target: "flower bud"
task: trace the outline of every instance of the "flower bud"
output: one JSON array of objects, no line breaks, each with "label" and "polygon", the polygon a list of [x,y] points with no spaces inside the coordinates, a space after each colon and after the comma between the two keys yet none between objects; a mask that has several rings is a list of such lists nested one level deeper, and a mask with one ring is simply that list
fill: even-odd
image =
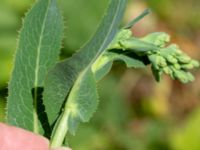
[{"label": "flower bud", "polygon": [[178,70],[181,69],[181,66],[177,63],[173,65],[174,68]]},{"label": "flower bud", "polygon": [[120,43],[122,47],[126,50],[130,50],[138,54],[144,53],[146,56],[146,52],[149,51],[156,52],[154,51],[159,51],[159,48],[154,45],[150,43],[145,42],[136,38],[133,37],[125,40],[121,40]]},{"label": "flower bud", "polygon": [[157,63],[157,55],[153,54],[154,55],[150,55],[148,56],[149,60],[151,63],[154,69],[160,70],[159,69],[159,67]]},{"label": "flower bud", "polygon": [[185,83],[189,82],[189,81],[187,73],[181,70],[175,70],[174,68],[173,76],[176,77],[174,78],[179,80],[183,83]]},{"label": "flower bud", "polygon": [[184,54],[177,56],[178,61],[181,63],[189,63],[191,60],[191,58],[185,54]]},{"label": "flower bud", "polygon": [[122,40],[127,39],[131,37],[132,37],[132,33],[131,30],[127,29],[123,29],[119,31],[116,37],[118,40]]},{"label": "flower bud", "polygon": [[163,72],[169,75],[173,78],[173,71],[168,67],[164,67],[163,70]]},{"label": "flower bud", "polygon": [[167,66],[167,63],[165,59],[161,56],[157,56],[157,60],[156,60],[158,65],[161,67],[163,67]]},{"label": "flower bud", "polygon": [[194,68],[193,64],[189,63],[190,64],[185,64],[181,65],[181,68],[184,69],[193,69]]},{"label": "flower bud", "polygon": [[154,44],[159,47],[164,47],[166,43],[170,41],[170,36],[167,34],[163,32],[154,32],[156,33],[151,33],[146,36],[142,38],[141,39],[141,40]]},{"label": "flower bud", "polygon": [[154,68],[153,64],[151,68],[152,70],[152,72],[156,80],[156,81],[160,81],[161,77],[163,72],[159,70],[158,70],[155,68]]},{"label": "flower bud", "polygon": [[119,31],[116,36],[111,43],[109,48],[107,49],[123,49],[123,47],[121,47],[120,42],[122,40],[128,39],[128,38],[132,37],[132,33],[131,30],[127,29],[123,29]]},{"label": "flower bud", "polygon": [[150,54],[149,59],[150,61],[154,67],[154,68],[159,69],[161,67],[162,68],[166,66],[167,66],[166,60],[161,56],[159,56],[155,54],[151,55]]},{"label": "flower bud", "polygon": [[189,72],[187,72],[187,76],[188,80],[192,82],[193,81],[195,80],[194,76]]},{"label": "flower bud", "polygon": [[178,45],[174,44],[172,44],[162,50],[164,51],[164,52],[169,55],[169,54],[172,55],[176,55],[180,53],[181,54],[182,53],[179,49]]},{"label": "flower bud", "polygon": [[193,66],[194,67],[199,67],[200,65],[198,61],[194,60],[192,60],[191,63]]},{"label": "flower bud", "polygon": [[171,55],[168,55],[165,57],[168,62],[174,64],[176,64],[178,62],[176,58],[175,57]]}]

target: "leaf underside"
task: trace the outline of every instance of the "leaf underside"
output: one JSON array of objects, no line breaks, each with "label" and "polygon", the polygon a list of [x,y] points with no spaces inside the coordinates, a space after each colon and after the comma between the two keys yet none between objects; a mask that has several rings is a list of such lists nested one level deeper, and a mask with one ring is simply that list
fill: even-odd
[{"label": "leaf underside", "polygon": [[16,53],[15,59],[14,66],[11,79],[9,83],[9,92],[7,110],[7,122],[12,125],[13,125],[29,130],[33,131],[34,126],[35,122],[34,117],[34,112],[37,102],[37,90],[32,94],[33,89],[37,89],[44,86],[44,79],[49,69],[53,67],[58,59],[61,42],[62,38],[63,26],[62,18],[59,11],[57,7],[56,0],[38,0],[37,2],[27,14],[24,20],[22,28],[20,33],[18,47]]},{"label": "leaf underside", "polygon": [[[123,62],[125,63],[126,67],[131,68],[145,68],[146,66],[142,60],[141,62],[141,58],[134,56],[135,55],[130,56],[127,54],[123,53],[119,53],[108,51],[107,51],[100,57],[99,61],[100,61],[98,65],[98,59],[97,62],[96,62],[98,66],[93,66],[93,73],[94,71],[96,81],[100,81],[111,69],[114,61],[118,61]],[[96,67],[98,68],[95,68]]]},{"label": "leaf underside", "polygon": [[117,31],[122,18],[126,2],[126,0],[112,0],[109,6],[108,10],[103,19],[97,31],[91,40],[82,48],[75,54],[70,58],[59,63],[58,63],[54,69],[50,71],[45,82],[44,99],[44,103],[46,107],[46,111],[48,115],[50,124],[54,123],[59,114],[64,102],[66,102],[64,109],[68,109],[69,113],[69,129],[73,132],[75,128],[80,121],[84,122],[89,120],[93,113],[96,109],[98,101],[98,98],[96,90],[95,80],[92,72],[91,71],[91,66],[96,60],[104,51],[108,46],[114,37]]}]

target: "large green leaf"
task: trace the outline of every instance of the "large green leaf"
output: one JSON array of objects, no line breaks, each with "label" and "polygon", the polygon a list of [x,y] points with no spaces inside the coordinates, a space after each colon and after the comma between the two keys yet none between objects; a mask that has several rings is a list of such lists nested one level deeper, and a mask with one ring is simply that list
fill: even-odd
[{"label": "large green leaf", "polygon": [[26,16],[24,20],[23,27],[20,33],[18,46],[15,58],[14,68],[9,86],[9,93],[7,111],[7,123],[24,128],[29,130],[37,132],[38,128],[37,103],[38,91],[36,90],[40,87],[43,87],[45,75],[46,75],[48,70],[53,67],[58,59],[59,54],[59,50],[61,45],[63,26],[62,18],[59,11],[57,7],[56,0],[38,0],[38,1],[29,12]]},{"label": "large green leaf", "polygon": [[[114,37],[117,31],[123,15],[124,7],[125,9],[126,0],[112,0],[110,4],[107,12],[104,17],[102,22],[99,27],[96,33],[90,41],[82,48],[75,54],[72,57],[57,64],[55,68],[48,74],[45,84],[44,98],[44,102],[46,107],[46,111],[48,115],[50,123],[51,124],[55,121],[59,114],[62,106],[66,100],[65,109],[67,109],[69,118],[68,122],[74,124],[74,120],[76,120],[76,123],[80,121],[88,121],[92,114],[95,110],[97,105],[97,101],[95,89],[92,92],[91,88],[95,88],[93,76],[91,74],[91,66],[96,60],[104,51],[108,46]],[[84,94],[80,92],[84,90]],[[80,98],[83,97],[83,99]]]}]

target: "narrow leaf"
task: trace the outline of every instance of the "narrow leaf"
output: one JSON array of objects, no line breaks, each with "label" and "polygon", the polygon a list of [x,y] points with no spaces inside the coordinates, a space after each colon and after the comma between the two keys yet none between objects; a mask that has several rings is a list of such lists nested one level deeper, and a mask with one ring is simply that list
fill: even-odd
[{"label": "narrow leaf", "polygon": [[[104,51],[108,46],[114,37],[118,30],[118,28],[122,18],[126,2],[126,0],[112,0],[109,6],[108,10],[103,19],[97,31],[91,40],[81,49],[74,55],[72,57],[57,64],[55,68],[48,74],[46,82],[45,81],[44,102],[46,107],[46,111],[48,115],[50,123],[51,125],[55,121],[59,114],[62,106],[64,102],[68,103],[68,99],[65,98],[71,97],[81,92],[73,89],[77,89],[85,91],[85,97],[90,97],[89,89],[87,90],[88,87],[81,85],[84,83],[89,86],[88,80],[91,81],[87,78],[91,76],[89,73],[92,65],[96,60]],[[69,109],[74,111],[79,112],[79,110],[85,110],[80,112],[84,114],[78,113],[73,119],[80,121],[87,121],[91,114],[89,113],[94,112],[96,105],[97,100],[94,96],[93,103],[89,102],[95,108],[88,107],[88,105],[82,105],[82,101],[78,100],[69,100],[71,105],[73,103],[74,106],[78,106],[73,109]],[[70,116],[74,116],[72,111],[69,111]],[[87,89],[80,89],[79,86],[80,86]],[[68,109],[68,104],[66,104],[66,109]],[[83,82],[85,77],[87,81]],[[81,83],[78,82],[81,81]]]},{"label": "narrow leaf", "polygon": [[[23,26],[20,33],[18,47],[16,53],[14,67],[11,79],[9,83],[9,93],[7,111],[7,122],[10,124],[27,129],[33,131],[38,132],[37,99],[37,89],[43,87],[45,75],[46,75],[48,70],[53,67],[58,59],[62,36],[63,28],[62,18],[56,4],[56,0],[38,0],[37,2],[29,12],[24,19]],[[35,89],[33,95],[32,94],[32,89]]]},{"label": "narrow leaf", "polygon": [[138,22],[150,13],[152,11],[149,9],[145,9],[147,10],[143,10],[145,11],[143,12],[138,16],[127,24],[124,28],[125,29],[130,29],[131,28]]}]

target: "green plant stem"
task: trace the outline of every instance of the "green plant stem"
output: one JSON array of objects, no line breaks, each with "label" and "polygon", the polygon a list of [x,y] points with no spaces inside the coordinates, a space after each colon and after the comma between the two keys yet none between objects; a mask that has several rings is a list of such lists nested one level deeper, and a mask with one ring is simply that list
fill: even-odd
[{"label": "green plant stem", "polygon": [[67,109],[66,108],[60,117],[58,121],[55,129],[54,129],[50,143],[50,148],[56,148],[62,146],[64,140],[66,136],[68,129],[68,125],[67,121],[68,123],[69,114],[69,110]]},{"label": "green plant stem", "polygon": [[34,106],[33,113],[33,117],[34,123],[33,128],[33,132],[38,134],[39,132],[39,125],[38,127],[39,123],[37,112],[37,88],[35,88],[34,93],[33,108]]},{"label": "green plant stem", "polygon": [[33,110],[33,115],[34,121],[33,132],[38,134],[39,133],[38,120],[37,111],[35,110]]}]

